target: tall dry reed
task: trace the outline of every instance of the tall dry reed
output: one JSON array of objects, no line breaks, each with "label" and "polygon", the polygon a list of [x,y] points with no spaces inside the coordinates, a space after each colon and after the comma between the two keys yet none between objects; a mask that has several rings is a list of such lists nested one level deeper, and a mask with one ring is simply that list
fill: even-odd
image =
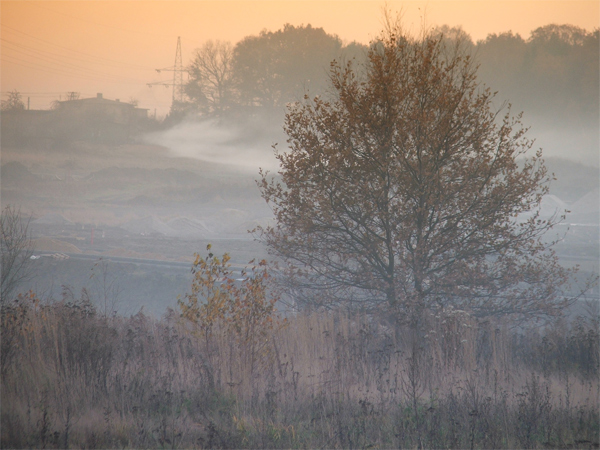
[{"label": "tall dry reed", "polygon": [[2,308],[2,377],[1,448],[415,448],[595,448],[599,443],[598,321],[595,315],[569,322],[561,321],[545,327],[514,330],[502,320],[478,321],[466,312],[452,309],[428,314],[417,331],[366,316],[335,311],[293,315],[260,342],[260,349],[250,361],[246,348],[225,329],[216,328],[208,345],[174,310],[158,321],[141,313],[127,318],[99,313],[86,291],[75,294],[66,288],[60,302],[42,302],[32,293]]}]

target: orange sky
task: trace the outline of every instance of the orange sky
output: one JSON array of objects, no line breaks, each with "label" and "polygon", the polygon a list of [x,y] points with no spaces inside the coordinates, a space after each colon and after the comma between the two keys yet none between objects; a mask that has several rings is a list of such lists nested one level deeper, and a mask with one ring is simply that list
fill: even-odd
[{"label": "orange sky", "polygon": [[[192,50],[209,39],[229,40],[234,43],[246,36],[258,34],[262,29],[277,30],[287,23],[295,25],[310,24],[338,36],[346,42],[354,40],[365,43],[378,34],[381,28],[381,12],[384,2],[373,0],[352,1],[340,0],[322,1],[303,0],[179,1],[2,1],[1,6],[1,89],[3,97],[7,91],[17,89],[30,99],[32,109],[44,109],[66,91],[77,91],[87,98],[101,91],[106,98],[128,100],[133,97],[139,100],[140,106],[162,114],[167,113],[171,99],[171,91],[161,86],[148,87],[147,83],[172,79],[172,72],[157,73],[154,69],[173,66],[177,37],[181,35],[184,65],[189,62]],[[568,23],[592,30],[600,25],[600,5],[598,1],[560,0],[457,0],[401,1],[387,0],[387,6],[394,11],[403,10],[405,26],[419,30],[425,11],[426,25],[460,25],[476,40],[485,38],[487,34],[512,30],[527,38],[532,29],[551,23]]]}]

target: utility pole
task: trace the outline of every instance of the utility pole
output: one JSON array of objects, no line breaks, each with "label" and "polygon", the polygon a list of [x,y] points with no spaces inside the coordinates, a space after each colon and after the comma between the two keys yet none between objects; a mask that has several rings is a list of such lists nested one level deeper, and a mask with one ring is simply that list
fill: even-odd
[{"label": "utility pole", "polygon": [[165,81],[161,81],[147,84],[150,88],[154,85],[162,85],[166,87],[173,86],[172,109],[175,109],[177,104],[183,103],[184,99],[183,71],[184,72],[182,60],[181,47],[181,40],[178,36],[174,66],[155,70],[159,73],[163,71],[173,71],[173,80],[171,84]]}]

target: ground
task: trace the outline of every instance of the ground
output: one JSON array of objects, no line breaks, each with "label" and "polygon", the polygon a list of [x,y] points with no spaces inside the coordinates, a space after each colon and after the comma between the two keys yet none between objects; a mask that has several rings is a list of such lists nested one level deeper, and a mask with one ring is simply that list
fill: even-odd
[{"label": "ground", "polygon": [[[3,205],[13,204],[19,206],[25,215],[32,215],[30,227],[36,256],[45,255],[34,261],[37,275],[31,286],[47,296],[59,297],[63,285],[71,285],[77,290],[87,287],[96,298],[107,296],[97,281],[98,261],[110,261],[104,270],[105,285],[110,280],[119,285],[119,301],[117,307],[120,313],[135,313],[144,305],[145,311],[160,316],[169,307],[175,307],[177,297],[185,294],[191,281],[190,268],[196,252],[204,254],[207,244],[212,244],[214,254],[230,253],[234,267],[241,267],[253,258],[269,258],[266,249],[247,231],[271,221],[271,211],[261,198],[255,183],[259,170],[241,169],[228,165],[177,156],[166,147],[138,143],[110,146],[80,142],[59,148],[2,148],[1,196]],[[565,206],[574,210],[554,235],[560,239],[557,249],[565,265],[580,264],[584,273],[598,273],[598,240],[597,169],[560,162],[551,167],[560,177],[552,187],[552,195],[543,207],[550,211]],[[66,254],[70,259],[57,257],[57,253]]]}]

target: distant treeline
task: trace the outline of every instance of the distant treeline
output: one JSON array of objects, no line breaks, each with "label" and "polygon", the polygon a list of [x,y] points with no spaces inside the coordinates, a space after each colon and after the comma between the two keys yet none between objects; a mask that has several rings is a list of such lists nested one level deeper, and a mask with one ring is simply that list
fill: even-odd
[{"label": "distant treeline", "polygon": [[[259,35],[249,36],[234,45],[228,42],[209,41],[196,51],[188,67],[190,78],[185,88],[189,102],[181,106],[180,110],[193,111],[204,117],[245,114],[260,111],[282,111],[287,103],[301,100],[304,96],[327,95],[330,63],[333,59],[343,63],[351,61],[359,65],[365,60],[368,46],[353,42],[345,45],[340,38],[310,25],[297,27],[289,24],[277,31],[262,31]],[[498,92],[498,107],[506,101],[512,103],[515,111],[521,111],[548,120],[580,125],[596,124],[598,119],[599,77],[599,30],[587,31],[576,26],[551,24],[534,30],[528,38],[509,32],[488,35],[487,39],[476,42],[460,28],[438,27],[432,31],[443,35],[448,44],[460,43],[479,66],[479,81]]]}]

